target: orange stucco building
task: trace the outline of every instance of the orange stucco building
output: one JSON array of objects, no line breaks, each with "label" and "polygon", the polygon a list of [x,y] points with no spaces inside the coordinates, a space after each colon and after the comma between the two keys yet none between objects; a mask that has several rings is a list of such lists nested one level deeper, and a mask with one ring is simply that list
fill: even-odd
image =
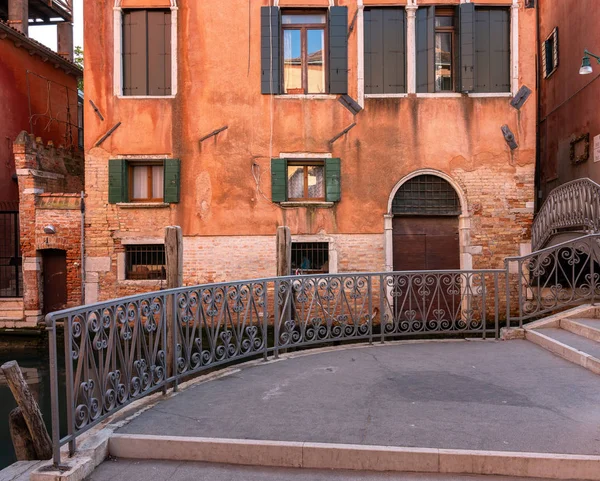
[{"label": "orange stucco building", "polygon": [[528,248],[534,203],[534,173],[536,153],[536,11],[517,0],[452,1],[383,0],[205,0],[198,2],[167,0],[103,0],[85,3],[86,169],[86,298],[88,302],[164,286],[162,242],[164,226],[177,224],[183,228],[185,284],[276,275],[276,229],[288,225],[292,235],[292,268],[304,272],[380,271],[396,269],[501,267],[503,258]]}]

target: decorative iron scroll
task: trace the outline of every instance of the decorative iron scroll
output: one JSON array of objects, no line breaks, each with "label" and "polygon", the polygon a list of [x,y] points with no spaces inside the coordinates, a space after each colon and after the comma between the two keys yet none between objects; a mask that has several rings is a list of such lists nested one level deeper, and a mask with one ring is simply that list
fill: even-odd
[{"label": "decorative iron scroll", "polygon": [[532,227],[532,246],[534,251],[541,249],[551,237],[563,229],[580,230],[584,233],[595,233],[600,232],[600,185],[586,178],[576,180],[559,186],[551,192],[534,220]]}]

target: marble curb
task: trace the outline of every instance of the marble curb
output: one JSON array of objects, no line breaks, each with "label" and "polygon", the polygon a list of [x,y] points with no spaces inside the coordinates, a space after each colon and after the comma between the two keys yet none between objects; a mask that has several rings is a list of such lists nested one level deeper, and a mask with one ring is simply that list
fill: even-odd
[{"label": "marble curb", "polygon": [[109,438],[108,447],[110,455],[120,458],[189,461],[259,466],[404,472],[510,476],[519,477],[600,481],[600,456],[558,454],[439,449],[300,442],[288,442],[169,436],[114,434]]}]

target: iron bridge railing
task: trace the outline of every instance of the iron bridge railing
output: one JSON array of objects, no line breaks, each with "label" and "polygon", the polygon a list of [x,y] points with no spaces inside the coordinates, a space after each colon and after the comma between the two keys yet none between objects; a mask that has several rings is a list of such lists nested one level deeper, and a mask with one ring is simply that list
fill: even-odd
[{"label": "iron bridge railing", "polygon": [[[523,257],[505,259],[505,269],[330,274],[294,276],[211,284],[153,292],[50,313],[46,318],[50,344],[52,413],[52,432],[55,465],[60,465],[60,447],[68,442],[70,453],[75,451],[77,437],[132,402],[157,391],[165,392],[186,377],[243,359],[278,357],[283,350],[345,342],[383,342],[404,338],[446,336],[498,337],[501,324],[522,326],[524,321],[583,302],[593,302],[598,291],[598,256],[600,252],[600,235],[591,235]],[[63,437],[59,431],[59,391],[57,361],[57,336],[59,327],[64,328],[67,430]]]},{"label": "iron bridge railing", "polygon": [[600,185],[586,177],[566,183],[554,189],[549,195],[536,216],[532,228],[532,244],[533,250],[540,250],[552,236],[563,230],[571,230],[578,229],[582,231],[581,235],[600,232]]}]

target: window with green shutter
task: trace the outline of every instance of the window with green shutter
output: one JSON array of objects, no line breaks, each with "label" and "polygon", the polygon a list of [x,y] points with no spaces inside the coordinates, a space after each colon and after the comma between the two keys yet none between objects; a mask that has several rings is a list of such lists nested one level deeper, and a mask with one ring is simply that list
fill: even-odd
[{"label": "window with green shutter", "polygon": [[109,203],[113,204],[125,202],[128,202],[128,168],[127,161],[123,159],[109,159]]},{"label": "window with green shutter", "polygon": [[180,161],[176,159],[154,160],[156,159],[142,160],[110,159],[109,164],[109,203],[115,204],[120,203],[134,203],[138,202],[149,203],[178,203],[180,198]]},{"label": "window with green shutter", "polygon": [[467,93],[497,93],[510,91],[510,9],[503,7],[480,7],[472,3],[461,3],[459,7],[429,6],[418,8],[416,16],[416,72],[418,93],[452,91]]},{"label": "window with green shutter", "polygon": [[164,182],[164,203],[180,203],[180,159],[165,159]]},{"label": "window with green shutter", "polygon": [[272,202],[284,202],[288,201],[299,202],[316,202],[320,201],[335,202],[339,201],[341,196],[340,181],[340,158],[319,160],[309,159],[271,159],[271,174]]}]

